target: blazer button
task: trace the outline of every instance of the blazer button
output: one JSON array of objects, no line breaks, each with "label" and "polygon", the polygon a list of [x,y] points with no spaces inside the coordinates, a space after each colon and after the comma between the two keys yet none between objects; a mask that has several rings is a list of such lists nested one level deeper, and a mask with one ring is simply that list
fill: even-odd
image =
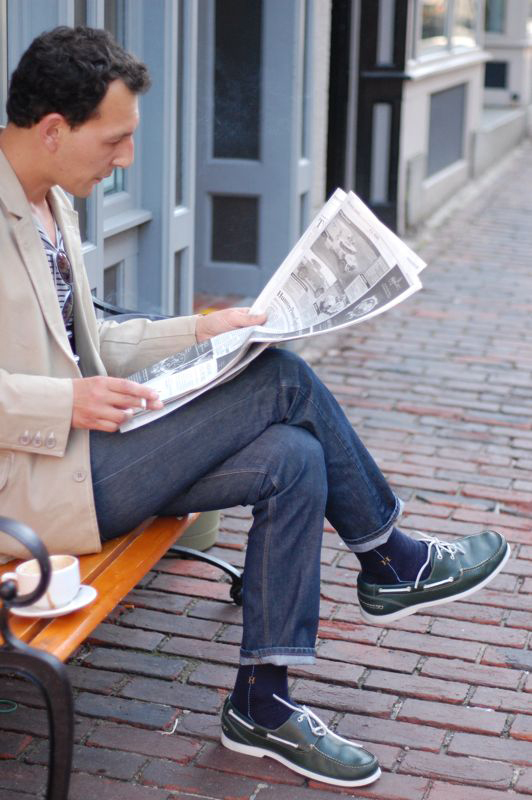
[{"label": "blazer button", "polygon": [[52,449],[56,446],[57,442],[56,438],[54,433],[51,433],[47,436],[45,444],[47,448]]},{"label": "blazer button", "polygon": [[39,447],[43,444],[42,436],[40,431],[39,431],[34,435],[33,440],[33,444],[35,447]]},{"label": "blazer button", "polygon": [[27,430],[22,434],[20,435],[18,440],[21,445],[25,446],[29,444],[31,440],[31,436],[29,431]]},{"label": "blazer button", "polygon": [[81,482],[85,480],[86,476],[86,472],[83,470],[77,470],[73,473],[73,477],[76,482]]}]

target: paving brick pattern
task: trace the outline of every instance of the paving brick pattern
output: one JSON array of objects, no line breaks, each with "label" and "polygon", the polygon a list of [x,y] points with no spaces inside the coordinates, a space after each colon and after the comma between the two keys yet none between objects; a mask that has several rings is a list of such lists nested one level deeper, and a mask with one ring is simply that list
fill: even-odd
[{"label": "paving brick pattern", "polygon": [[[291,669],[292,697],[309,704],[341,734],[355,738],[377,752],[385,772],[371,787],[344,792],[305,780],[269,759],[254,759],[225,751],[219,744],[219,710],[234,678],[241,624],[241,610],[230,603],[226,580],[208,566],[175,560],[159,565],[79,650],[68,666],[76,694],[76,740],[71,800],[161,800],[202,798],[256,800],[329,800],[340,795],[378,800],[517,800],[532,796],[532,416],[532,147],[529,142],[513,155],[467,204],[423,233],[416,247],[430,264],[424,275],[425,290],[380,319],[333,337],[309,343],[304,352],[337,397],[398,493],[407,502],[404,526],[454,537],[492,527],[502,530],[513,545],[512,557],[502,574],[486,590],[462,602],[408,618],[382,630],[362,622],[355,596],[357,562],[327,525],[324,534],[321,615],[317,664]],[[31,687],[9,679],[1,692],[19,700],[18,711],[0,717],[0,795],[7,800],[42,796],[47,755],[46,720],[42,702]],[[250,509],[228,510],[214,553],[242,566]]]}]

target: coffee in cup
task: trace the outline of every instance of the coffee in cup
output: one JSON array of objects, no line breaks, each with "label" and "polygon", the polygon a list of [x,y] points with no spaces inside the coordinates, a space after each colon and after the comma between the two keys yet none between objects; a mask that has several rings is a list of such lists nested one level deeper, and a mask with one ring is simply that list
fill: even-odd
[{"label": "coffee in cup", "polygon": [[[80,588],[80,574],[79,561],[75,556],[69,555],[50,555],[51,571],[50,582],[46,591],[33,605],[37,608],[45,610],[57,609],[68,605],[78,593]],[[1,576],[2,580],[13,579],[17,584],[19,596],[28,594],[35,590],[40,580],[40,567],[36,558],[20,563],[13,573],[6,573]]]}]

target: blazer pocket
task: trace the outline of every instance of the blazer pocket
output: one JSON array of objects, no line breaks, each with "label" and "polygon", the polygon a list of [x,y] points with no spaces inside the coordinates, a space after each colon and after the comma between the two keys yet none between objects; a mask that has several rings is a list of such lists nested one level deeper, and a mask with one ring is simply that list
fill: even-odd
[{"label": "blazer pocket", "polygon": [[11,470],[13,459],[13,454],[10,452],[0,452],[0,491],[5,487],[8,481]]}]

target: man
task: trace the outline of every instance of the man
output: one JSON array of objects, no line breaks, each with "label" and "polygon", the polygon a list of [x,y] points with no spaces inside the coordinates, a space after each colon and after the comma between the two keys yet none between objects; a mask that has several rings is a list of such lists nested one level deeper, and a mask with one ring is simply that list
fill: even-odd
[{"label": "man", "polygon": [[[35,527],[51,552],[87,553],[98,549],[103,540],[123,533],[153,514],[180,514],[244,504],[254,506],[244,571],[241,661],[233,691],[222,712],[222,740],[226,747],[255,756],[269,755],[305,776],[341,786],[360,786],[376,780],[381,773],[375,756],[332,732],[308,709],[291,703],[287,685],[287,665],[313,662],[319,607],[319,566],[324,515],[362,563],[357,593],[365,618],[384,624],[423,608],[470,594],[485,585],[503,567],[510,550],[501,535],[490,531],[447,544],[427,535],[414,540],[395,527],[402,507],[333,397],[303,361],[287,351],[268,349],[238,376],[178,410],[125,435],[115,432],[131,411],[144,403],[156,410],[161,403],[150,390],[120,377],[223,331],[265,321],[238,309],[164,321],[97,322],[83,265],[77,220],[64,192],[84,197],[116,167],[127,167],[133,161],[133,135],[138,122],[138,95],[150,85],[146,67],[121,49],[103,30],[58,28],[35,39],[12,76],[7,106],[8,124],[0,136],[0,512]],[[6,537],[0,538],[0,554],[14,554]]]}]

